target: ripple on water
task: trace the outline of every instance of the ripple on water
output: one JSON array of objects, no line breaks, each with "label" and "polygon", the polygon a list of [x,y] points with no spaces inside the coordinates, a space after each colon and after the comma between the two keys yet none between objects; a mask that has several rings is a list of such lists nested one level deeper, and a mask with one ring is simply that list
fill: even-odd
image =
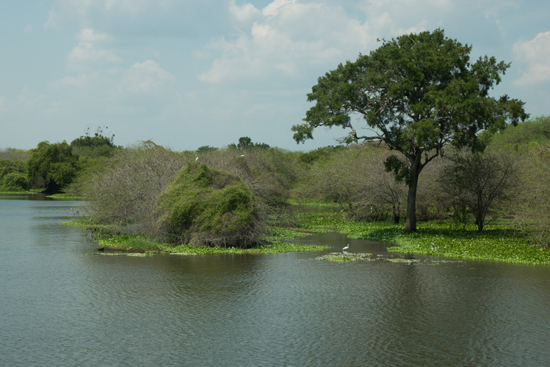
[{"label": "ripple on water", "polygon": [[[122,366],[217,365],[224,366],[247,365],[261,366],[288,365],[388,366],[510,365],[543,366],[550,357],[547,342],[550,331],[550,272],[548,268],[477,262],[443,262],[434,258],[418,256],[412,261],[389,262],[390,258],[401,259],[401,255],[388,254],[380,244],[350,240],[341,235],[312,236],[303,240],[331,246],[328,251],[321,253],[296,253],[273,255],[157,256],[141,257],[119,256],[85,256],[97,247],[76,228],[56,226],[56,222],[65,208],[19,209],[14,203],[9,211],[0,205],[0,228],[4,241],[0,243],[0,326],[0,365]],[[352,253],[373,253],[373,260],[344,263],[311,260],[342,249],[348,242]],[[47,206],[50,202],[35,202],[33,206]]]}]

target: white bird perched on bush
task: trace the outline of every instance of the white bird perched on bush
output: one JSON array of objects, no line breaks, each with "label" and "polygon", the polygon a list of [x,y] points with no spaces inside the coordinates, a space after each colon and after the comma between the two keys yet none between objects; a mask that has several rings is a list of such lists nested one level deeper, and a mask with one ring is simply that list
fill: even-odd
[{"label": "white bird perched on bush", "polygon": [[197,162],[199,158],[200,157],[196,157],[195,162]]}]

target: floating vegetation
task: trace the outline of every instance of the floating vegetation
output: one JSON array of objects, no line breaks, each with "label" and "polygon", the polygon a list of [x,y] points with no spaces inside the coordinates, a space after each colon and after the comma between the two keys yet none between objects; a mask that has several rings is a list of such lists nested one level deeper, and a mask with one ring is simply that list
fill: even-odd
[{"label": "floating vegetation", "polygon": [[[145,253],[124,252],[93,252],[95,253],[91,253],[91,255],[95,255],[106,256],[120,256],[141,257],[146,257],[151,256],[156,254],[156,252],[154,253],[147,252]],[[87,255],[90,255],[88,252]]]},{"label": "floating vegetation", "polygon": [[363,260],[370,261],[372,254],[370,253],[348,253],[334,252],[323,256],[317,257],[313,260],[323,260],[337,262],[350,262],[359,260]]},{"label": "floating vegetation", "polygon": [[418,263],[421,261],[417,259],[407,258],[388,258],[385,260],[387,260],[393,263],[408,263],[406,264]]},{"label": "floating vegetation", "polygon": [[486,225],[484,231],[478,233],[476,225],[468,225],[463,228],[453,228],[452,223],[422,222],[417,223],[417,232],[406,234],[403,225],[397,225],[384,222],[350,222],[343,219],[341,215],[326,213],[301,213],[296,215],[304,225],[300,228],[333,227],[337,228],[338,232],[347,234],[351,238],[370,240],[384,242],[395,245],[386,249],[391,253],[404,253],[451,257],[461,259],[489,261],[498,261],[527,264],[550,264],[550,250],[532,244],[527,237],[509,224],[505,223]]}]

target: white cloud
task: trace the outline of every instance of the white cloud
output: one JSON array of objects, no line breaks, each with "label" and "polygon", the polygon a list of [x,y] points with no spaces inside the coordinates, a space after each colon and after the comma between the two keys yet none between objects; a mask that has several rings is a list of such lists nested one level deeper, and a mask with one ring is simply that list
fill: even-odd
[{"label": "white cloud", "polygon": [[514,44],[513,49],[517,62],[527,64],[527,68],[523,73],[520,78],[514,81],[514,84],[518,86],[528,86],[550,81],[550,31],[546,32],[540,33],[533,39],[529,41],[519,41]]},{"label": "white cloud", "polygon": [[280,8],[291,3],[291,4],[295,4],[295,0],[289,1],[291,0],[275,0],[262,9],[262,14],[265,16],[274,16],[278,15],[279,11],[279,7]]},{"label": "white cloud", "polygon": [[59,110],[61,103],[59,102],[53,101],[44,94],[39,94],[35,92],[29,87],[25,86],[17,98],[17,102],[16,110],[24,110],[33,112],[37,112],[41,115],[52,115],[56,114]]},{"label": "white cloud", "polygon": [[175,80],[174,76],[160,67],[158,63],[152,60],[147,60],[143,62],[138,62],[131,66],[130,69],[125,72],[121,82],[117,85],[116,92],[117,94],[130,93],[149,93],[161,91],[166,84]]},{"label": "white cloud", "polygon": [[364,51],[375,38],[369,30],[369,24],[349,17],[343,9],[318,3],[301,3],[285,0],[275,0],[262,10],[263,16],[235,39],[227,40],[223,37],[209,43],[206,48],[219,55],[213,62],[209,70],[198,75],[200,81],[215,83],[230,80],[256,80],[279,76],[297,76],[308,65],[341,62],[348,55],[356,56],[359,52]]},{"label": "white cloud", "polygon": [[242,22],[246,22],[261,16],[261,11],[259,10],[253,5],[249,3],[239,6],[235,4],[235,0],[232,0],[229,5],[229,12],[237,21]]},{"label": "white cloud", "polygon": [[118,63],[122,61],[113,50],[102,48],[101,45],[111,41],[111,37],[106,34],[97,33],[92,29],[88,28],[84,28],[77,34],[78,44],[68,55],[68,62],[69,66],[75,69],[80,69],[93,64],[107,64]]},{"label": "white cloud", "polygon": [[22,91],[18,97],[18,102],[26,109],[30,109],[35,107],[44,103],[47,99],[46,95],[42,94],[37,94],[28,87],[24,87]]},{"label": "white cloud", "polygon": [[79,74],[79,75],[75,77],[71,76],[66,77],[59,80],[53,81],[55,82],[50,83],[50,86],[56,89],[58,88],[69,87],[78,87],[82,88],[87,86],[89,82],[89,78],[88,75],[84,74]]},{"label": "white cloud", "polygon": [[34,29],[32,25],[28,24],[23,28],[23,29],[25,33],[29,33],[33,31],[33,29]]},{"label": "white cloud", "polygon": [[190,37],[210,38],[220,27],[227,26],[235,16],[245,19],[255,10],[249,6],[232,6],[235,12],[233,17],[228,16],[231,0],[91,0],[53,0],[53,5],[48,19],[45,23],[45,28],[61,29],[68,24],[78,22],[82,28],[91,28],[124,39],[135,39],[155,37],[185,38]]}]

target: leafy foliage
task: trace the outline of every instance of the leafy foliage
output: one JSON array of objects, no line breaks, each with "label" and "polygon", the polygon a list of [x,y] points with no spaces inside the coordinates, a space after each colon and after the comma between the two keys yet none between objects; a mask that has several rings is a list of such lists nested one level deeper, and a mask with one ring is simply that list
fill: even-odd
[{"label": "leafy foliage", "polygon": [[539,245],[550,248],[550,144],[543,145],[534,145],[518,159],[522,159],[521,180],[521,189],[517,199],[513,208],[515,211],[515,223],[527,233],[531,235]]},{"label": "leafy foliage", "polygon": [[55,143],[51,144],[47,141],[43,141],[38,144],[37,148],[33,149],[28,164],[28,175],[30,182],[34,183],[38,179],[42,177],[47,193],[55,193],[60,191],[66,186],[71,183],[78,171],[78,157],[72,153],[72,148],[64,141],[61,143]]},{"label": "leafy foliage", "polygon": [[[494,132],[504,128],[509,123],[513,125],[529,116],[523,110],[524,103],[505,95],[499,98],[490,97],[489,92],[501,79],[509,64],[499,62],[493,57],[481,57],[474,63],[470,63],[471,47],[445,37],[443,30],[439,29],[432,32],[404,35],[383,43],[381,47],[367,55],[362,55],[354,62],[347,62],[319,78],[308,97],[308,101],[316,101],[315,105],[307,111],[304,124],[293,126],[294,138],[298,143],[311,138],[314,128],[339,126],[351,131],[344,141],[348,143],[360,140],[384,142],[389,149],[401,152],[406,157],[406,162],[390,157],[386,164],[387,169],[395,172],[398,178],[404,179],[409,187],[406,231],[411,232],[416,230],[416,193],[419,174],[427,164],[440,154],[445,145],[452,144],[456,147],[466,146],[475,151],[484,150],[484,145],[476,134],[482,130]],[[351,121],[354,115],[361,115],[372,135],[359,136]]]},{"label": "leafy foliage", "polygon": [[26,165],[22,162],[18,160],[12,160],[0,158],[0,191],[17,191],[28,190],[30,187],[26,173]]},{"label": "leafy foliage", "polygon": [[192,162],[179,172],[177,179],[168,185],[165,191],[158,199],[159,210],[164,213],[159,221],[160,235],[170,242],[227,247],[250,247],[258,242],[259,220],[254,198],[248,189],[238,177],[225,172],[209,169],[205,164]]},{"label": "leafy foliage", "polygon": [[438,223],[434,221],[420,223],[418,232],[406,234],[398,225],[390,224],[386,222],[353,222],[342,220],[342,217],[336,214],[318,213],[300,214],[304,228],[321,227],[328,227],[337,228],[340,233],[346,233],[351,238],[355,238],[379,241],[394,245],[396,246],[387,248],[389,252],[401,253],[414,253],[435,256],[445,256],[463,259],[500,261],[513,263],[536,264],[550,264],[550,251],[532,244],[526,236],[509,224],[500,224],[488,225],[485,231],[481,232],[477,231],[477,226],[471,225],[463,229],[457,229],[446,223]]},{"label": "leafy foliage", "polygon": [[91,137],[89,126],[84,135],[72,141],[70,145],[78,155],[92,157],[111,157],[112,155],[118,148],[114,143],[114,133],[110,137],[103,134],[103,130],[100,126],[92,137]]},{"label": "leafy foliage", "polygon": [[490,138],[490,145],[497,149],[504,149],[518,151],[518,150],[525,151],[530,147],[548,144],[550,143],[550,116],[541,116],[519,124],[517,126],[511,125],[501,132],[495,135]]},{"label": "leafy foliage", "polygon": [[322,147],[300,155],[299,160],[304,163],[310,165],[315,162],[323,160],[328,158],[332,154],[341,150],[346,149],[342,146],[328,146],[326,147]]},{"label": "leafy foliage", "polygon": [[255,148],[264,149],[268,149],[271,147],[267,144],[263,143],[253,143],[250,137],[240,137],[238,143],[236,144],[231,144],[227,147],[234,149],[245,150]]},{"label": "leafy foliage", "polygon": [[87,208],[93,223],[100,224],[126,225],[132,224],[137,232],[150,236],[154,234],[156,230],[152,226],[158,218],[154,216],[154,210],[157,198],[164,190],[167,184],[173,180],[185,163],[179,154],[148,142],[129,147],[116,153],[103,170],[97,170],[89,176],[87,182],[83,183],[81,191],[89,201]]},{"label": "leafy foliage", "polygon": [[21,172],[12,172],[5,175],[0,182],[0,190],[5,191],[16,191],[29,190],[31,186],[28,180],[27,175]]}]

